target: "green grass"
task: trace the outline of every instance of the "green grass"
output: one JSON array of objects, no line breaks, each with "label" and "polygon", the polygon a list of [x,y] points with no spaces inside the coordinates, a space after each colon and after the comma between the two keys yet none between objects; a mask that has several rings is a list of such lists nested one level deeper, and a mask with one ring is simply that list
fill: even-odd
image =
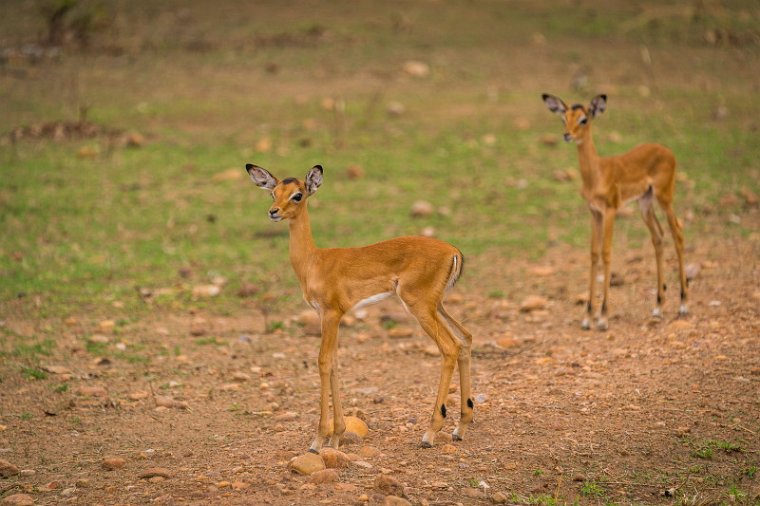
[{"label": "green grass", "polygon": [[[760,105],[750,68],[758,61],[754,23],[743,15],[744,2],[736,2],[719,14],[710,8],[691,24],[682,12],[665,12],[652,24],[639,8],[620,0],[595,9],[545,2],[485,3],[477,8],[455,1],[442,10],[426,3],[392,3],[390,10],[364,1],[356,5],[337,2],[300,14],[275,2],[264,2],[267,17],[255,16],[247,3],[235,2],[236,17],[225,16],[199,1],[188,6],[194,22],[179,34],[156,19],[173,19],[171,9],[142,0],[111,7],[116,20],[135,24],[129,35],[94,33],[91,53],[67,47],[57,64],[8,63],[15,73],[1,74],[0,134],[21,125],[78,117],[79,105],[88,105],[88,118],[108,128],[140,131],[149,140],[135,149],[112,145],[104,138],[62,141],[28,140],[0,143],[0,302],[12,302],[31,319],[50,320],[75,315],[135,320],[153,310],[185,311],[191,307],[225,315],[242,309],[236,290],[248,281],[275,295],[266,305],[280,308],[299,303],[298,287],[287,260],[287,226],[266,220],[269,198],[245,178],[225,180],[214,176],[253,161],[280,176],[302,176],[316,162],[325,166],[325,183],[310,205],[314,232],[318,246],[361,245],[434,227],[439,237],[455,243],[470,260],[463,282],[495,296],[505,291],[499,279],[480,279],[482,254],[537,259],[559,242],[585,248],[589,236],[587,211],[578,194],[580,182],[555,182],[553,171],[577,166],[575,149],[570,145],[544,146],[539,139],[546,134],[561,136],[561,124],[542,105],[539,94],[548,90],[571,100],[587,100],[598,88],[611,87],[609,109],[596,125],[597,146],[602,154],[618,153],[641,142],[656,141],[672,147],[694,188],[678,183],[677,212],[693,211],[695,219],[686,226],[687,244],[703,234],[750,235],[750,225],[723,226],[724,216],[744,209],[718,205],[722,197],[745,186],[758,193],[760,145],[751,126]],[[0,20],[8,45],[21,45],[45,29],[39,11],[19,5]],[[618,221],[614,240],[630,244],[649,242],[643,224],[635,217]],[[194,299],[192,286],[207,283],[214,274],[228,279],[219,297]],[[411,204],[420,198],[449,211],[418,220],[408,215]],[[405,77],[400,68],[407,59],[422,59],[432,66],[429,78]],[[743,45],[732,49],[700,39],[708,29],[723,29]],[[593,67],[587,86],[571,88],[571,68]],[[344,114],[323,108],[324,98],[343,100]],[[402,102],[407,110],[398,118],[386,114],[389,102]],[[357,163],[366,175],[350,180],[344,170]],[[651,73],[640,58],[642,44],[652,53]],[[84,145],[97,148],[97,156],[82,159],[77,154]],[[19,354],[44,355],[50,348],[19,348]],[[122,48],[129,57],[114,57],[101,46]],[[139,287],[161,292],[147,301],[139,296]],[[724,119],[713,118],[718,104],[730,111]],[[104,353],[106,349],[87,343],[88,353]],[[261,139],[269,139],[271,149],[256,149]],[[265,71],[269,63],[279,66],[276,74]],[[516,127],[517,118],[529,124],[527,129]],[[727,57],[740,50],[744,60]],[[714,83],[714,75],[732,77]],[[651,95],[640,96],[642,84]]]},{"label": "green grass", "polygon": [[29,379],[38,380],[42,380],[47,379],[47,373],[40,369],[32,367],[22,367],[21,371],[24,376]]},{"label": "green grass", "polygon": [[580,489],[581,496],[590,497],[600,497],[605,495],[605,491],[603,487],[595,482],[591,481],[588,481],[583,483]]}]

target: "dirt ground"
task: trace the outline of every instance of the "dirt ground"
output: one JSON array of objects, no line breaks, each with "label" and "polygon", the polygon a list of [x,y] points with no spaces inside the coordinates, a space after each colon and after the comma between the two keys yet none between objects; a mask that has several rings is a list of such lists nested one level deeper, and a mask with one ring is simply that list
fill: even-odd
[{"label": "dirt ground", "polygon": [[[476,335],[472,361],[476,418],[464,441],[451,444],[450,436],[459,410],[455,379],[448,405],[450,416],[435,448],[422,449],[419,442],[430,417],[439,370],[437,351],[395,301],[381,303],[342,328],[340,359],[345,406],[369,424],[369,435],[340,447],[354,461],[338,470],[339,482],[315,484],[288,469],[288,460],[306,451],[317,425],[318,377],[315,365],[319,341],[296,322],[303,305],[286,308],[284,328],[265,334],[263,316],[253,309],[224,317],[195,314],[158,314],[109,333],[109,326],[82,314],[70,320],[53,355],[42,360],[50,371],[46,380],[28,380],[15,369],[2,371],[0,457],[18,467],[20,473],[0,481],[0,494],[27,493],[39,504],[383,504],[389,494],[402,495],[413,504],[576,503],[758,504],[760,484],[753,471],[760,463],[760,297],[758,264],[760,241],[755,233],[748,238],[714,239],[690,244],[687,260],[700,268],[691,285],[690,316],[676,320],[674,254],[667,251],[669,294],[663,322],[648,319],[654,295],[654,264],[651,246],[616,252],[614,265],[621,281],[613,288],[610,331],[581,331],[582,306],[576,301],[586,286],[587,253],[559,245],[537,263],[515,262],[496,256],[471,260],[504,281],[504,296],[481,294],[474,279],[451,292],[447,306]],[[86,349],[84,337],[102,341],[103,351],[140,347],[157,350],[148,364],[101,358]],[[2,324],[22,336],[47,323],[8,319]],[[531,312],[520,311],[520,302],[530,294],[546,297],[545,307]],[[152,468],[159,477],[140,478]],[[758,222],[756,211],[744,218]]]}]

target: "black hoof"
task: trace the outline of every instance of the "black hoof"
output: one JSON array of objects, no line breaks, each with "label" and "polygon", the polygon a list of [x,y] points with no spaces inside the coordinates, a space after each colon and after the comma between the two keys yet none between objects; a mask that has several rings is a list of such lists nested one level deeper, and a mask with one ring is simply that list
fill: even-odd
[{"label": "black hoof", "polygon": [[426,441],[424,441],[421,443],[421,447],[424,448],[432,448],[433,446],[432,444]]},{"label": "black hoof", "polygon": [[452,434],[452,440],[455,441],[462,441],[463,439],[462,437],[456,434]]},{"label": "black hoof", "polygon": [[319,453],[320,452],[312,448],[309,448],[308,452],[311,453],[316,454],[318,455]]}]

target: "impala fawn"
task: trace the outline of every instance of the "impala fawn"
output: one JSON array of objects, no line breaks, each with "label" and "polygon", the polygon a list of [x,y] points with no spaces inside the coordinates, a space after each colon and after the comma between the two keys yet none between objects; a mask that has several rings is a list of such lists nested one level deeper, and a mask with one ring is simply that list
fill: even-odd
[{"label": "impala fawn", "polygon": [[[271,192],[274,202],[269,209],[269,218],[273,221],[289,220],[290,260],[299,281],[305,301],[319,313],[321,320],[321,342],[318,361],[321,386],[319,427],[309,450],[318,453],[326,437],[330,435],[329,445],[336,448],[346,428],[340,398],[337,356],[338,331],[341,318],[349,310],[396,294],[430,337],[435,341],[442,355],[442,365],[439,384],[431,422],[422,439],[422,447],[432,447],[437,432],[441,430],[447,413],[445,403],[454,368],[459,367],[461,395],[461,417],[452,437],[460,440],[472,418],[470,363],[472,335],[447,312],[442,303],[445,291],[453,286],[462,273],[463,255],[456,247],[438,240],[424,237],[401,237],[359,248],[317,248],[313,240],[307,206],[309,197],[315,193],[323,182],[323,169],[318,164],[309,170],[305,179],[287,178],[280,181],[265,169],[248,163],[246,169],[257,186]],[[333,405],[333,428],[329,426],[329,396],[331,392]]]},{"label": "impala fawn", "polygon": [[594,145],[591,130],[592,120],[606,109],[607,95],[599,95],[593,98],[588,108],[578,104],[568,107],[560,98],[544,93],[542,98],[549,110],[561,117],[565,126],[564,139],[568,142],[576,142],[583,184],[581,193],[588,205],[592,215],[591,260],[588,300],[582,326],[585,330],[590,328],[595,302],[595,273],[601,251],[604,273],[602,304],[596,320],[597,329],[604,330],[608,328],[608,310],[611,251],[614,221],[618,209],[628,201],[638,200],[641,215],[650,233],[655,252],[657,273],[657,292],[656,305],[652,312],[653,317],[662,318],[662,304],[666,287],[663,278],[663,230],[654,212],[653,201],[656,200],[665,214],[673,237],[678,260],[681,291],[679,315],[687,315],[687,293],[688,289],[683,256],[684,245],[682,229],[673,209],[672,204],[674,194],[676,161],[672,152],[663,146],[656,144],[642,144],[621,155],[606,157],[599,156]]}]

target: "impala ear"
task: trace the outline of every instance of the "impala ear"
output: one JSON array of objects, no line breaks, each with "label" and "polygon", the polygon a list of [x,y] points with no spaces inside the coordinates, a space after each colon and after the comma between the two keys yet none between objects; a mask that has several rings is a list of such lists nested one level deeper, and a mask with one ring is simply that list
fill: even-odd
[{"label": "impala ear", "polygon": [[261,188],[267,190],[273,190],[278,183],[278,179],[265,169],[256,165],[248,163],[246,165],[246,169],[254,183]]},{"label": "impala ear", "polygon": [[607,98],[606,94],[600,94],[592,99],[589,108],[589,113],[592,118],[602,113],[606,110],[606,104]]},{"label": "impala ear", "polygon": [[562,115],[567,111],[567,107],[565,103],[559,98],[555,96],[546,93],[542,95],[543,101],[551,112],[557,114]]},{"label": "impala ear", "polygon": [[310,195],[315,193],[321,185],[323,181],[323,169],[321,165],[316,165],[311,168],[307,174],[305,182],[307,191]]}]

